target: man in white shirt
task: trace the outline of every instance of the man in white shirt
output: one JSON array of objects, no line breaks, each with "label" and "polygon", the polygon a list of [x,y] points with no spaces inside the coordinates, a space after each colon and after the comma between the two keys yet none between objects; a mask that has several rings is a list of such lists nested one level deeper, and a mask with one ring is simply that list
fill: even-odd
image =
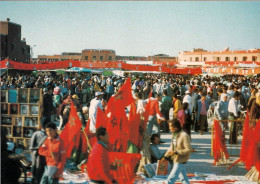
[{"label": "man in white shirt", "polygon": [[[229,119],[232,120],[238,119],[240,114],[240,100],[239,102],[240,93],[237,91],[236,91],[233,96],[230,100],[228,105]],[[237,122],[231,122],[230,127],[230,132],[229,143],[232,144],[236,144],[237,142]]]},{"label": "man in white shirt", "polygon": [[97,92],[95,94],[95,98],[91,100],[89,110],[89,117],[90,121],[89,130],[93,133],[97,132],[96,131],[96,126],[95,128],[96,122],[96,117],[98,108],[102,109],[102,95],[105,93]]},{"label": "man in white shirt", "polygon": [[186,101],[189,105],[189,113],[191,114],[192,111],[191,110],[192,106],[191,105],[192,97],[190,96],[190,92],[188,89],[185,93],[185,95],[183,99],[183,105]]}]

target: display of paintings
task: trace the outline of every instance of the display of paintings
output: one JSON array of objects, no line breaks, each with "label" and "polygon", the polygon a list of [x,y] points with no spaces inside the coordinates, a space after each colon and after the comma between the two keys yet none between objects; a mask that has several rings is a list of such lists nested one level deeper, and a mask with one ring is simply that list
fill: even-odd
[{"label": "display of paintings", "polygon": [[16,139],[16,146],[19,147],[24,147],[24,139]]},{"label": "display of paintings", "polygon": [[8,90],[1,90],[1,102],[4,103],[2,102],[7,103],[7,98]]},{"label": "display of paintings", "polygon": [[8,114],[8,104],[6,103],[2,103],[1,106],[1,114]]},{"label": "display of paintings", "polygon": [[17,126],[22,126],[22,117],[15,117],[14,120],[14,125]]},{"label": "display of paintings", "polygon": [[13,115],[13,114],[16,115],[18,114],[18,104],[10,104],[10,114]]},{"label": "display of paintings", "polygon": [[25,121],[24,126],[29,127],[38,127],[38,117],[25,117]]},{"label": "display of paintings", "polygon": [[12,117],[6,116],[1,116],[1,124],[6,125],[12,125]]},{"label": "display of paintings", "polygon": [[32,103],[38,103],[40,98],[40,89],[30,89],[30,98],[29,102]]},{"label": "display of paintings", "polygon": [[19,103],[28,103],[28,89],[26,88],[24,89],[19,89]]},{"label": "display of paintings", "polygon": [[21,137],[22,135],[22,128],[19,126],[14,126],[13,129],[13,137]]},{"label": "display of paintings", "polygon": [[39,115],[39,106],[35,105],[31,106],[30,107],[30,114],[33,115]]},{"label": "display of paintings", "polygon": [[12,138],[7,138],[7,141],[12,142],[15,140]]},{"label": "display of paintings", "polygon": [[37,130],[36,129],[24,128],[23,135],[24,137],[28,138],[32,137],[33,133]]},{"label": "display of paintings", "polygon": [[8,102],[11,103],[17,103],[17,89],[9,89],[8,92]]},{"label": "display of paintings", "polygon": [[20,107],[21,113],[19,114],[24,115],[28,115],[29,107],[28,105],[21,105],[21,109]]}]

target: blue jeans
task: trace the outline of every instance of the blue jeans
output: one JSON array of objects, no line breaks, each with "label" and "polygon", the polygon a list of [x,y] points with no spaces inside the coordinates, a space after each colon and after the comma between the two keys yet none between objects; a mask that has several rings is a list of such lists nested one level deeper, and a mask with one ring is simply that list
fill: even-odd
[{"label": "blue jeans", "polygon": [[45,166],[45,170],[41,180],[40,184],[58,184],[59,182],[59,178],[54,178],[48,174],[50,173],[49,170],[48,166]]},{"label": "blue jeans", "polygon": [[151,136],[153,127],[155,124],[157,131],[156,129],[156,134],[158,134],[160,138],[160,127],[157,121],[157,117],[155,116],[149,116],[148,122],[147,125],[147,132],[149,136]]},{"label": "blue jeans", "polygon": [[172,170],[170,174],[167,179],[167,184],[174,184],[178,178],[179,178],[182,183],[185,184],[190,184],[189,180],[188,179],[185,167],[185,164],[181,163],[174,163],[173,169]]}]

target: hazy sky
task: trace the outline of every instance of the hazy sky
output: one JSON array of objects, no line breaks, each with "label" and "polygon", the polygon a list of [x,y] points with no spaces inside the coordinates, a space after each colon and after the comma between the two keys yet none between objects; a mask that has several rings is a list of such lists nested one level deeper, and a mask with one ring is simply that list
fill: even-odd
[{"label": "hazy sky", "polygon": [[123,2],[114,1],[106,2],[91,2],[87,1],[67,2],[51,2],[47,1],[43,2],[6,2],[0,1],[0,20],[4,20],[8,17],[14,22],[22,25],[22,37],[25,37],[29,45],[33,46],[34,56],[41,54],[51,55],[63,52],[80,52],[84,49],[114,49],[118,55],[146,56],[161,53],[177,56],[178,52],[195,48],[203,48],[209,50],[222,50],[229,45],[231,50],[236,49],[243,49],[260,48],[260,2],[241,1],[197,2],[192,1],[176,2],[146,2],[129,2],[131,1]]}]

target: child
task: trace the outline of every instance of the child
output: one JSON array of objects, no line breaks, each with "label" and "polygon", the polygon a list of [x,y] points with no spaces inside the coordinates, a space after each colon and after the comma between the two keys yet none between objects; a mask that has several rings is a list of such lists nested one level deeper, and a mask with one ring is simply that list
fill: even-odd
[{"label": "child", "polygon": [[56,124],[55,124],[51,122],[46,125],[45,130],[48,137],[39,149],[39,154],[46,157],[47,167],[46,165],[45,170],[40,184],[58,184],[59,177],[61,177],[64,167],[66,160],[66,156],[64,148],[64,143],[59,137],[57,133],[57,129]]}]

